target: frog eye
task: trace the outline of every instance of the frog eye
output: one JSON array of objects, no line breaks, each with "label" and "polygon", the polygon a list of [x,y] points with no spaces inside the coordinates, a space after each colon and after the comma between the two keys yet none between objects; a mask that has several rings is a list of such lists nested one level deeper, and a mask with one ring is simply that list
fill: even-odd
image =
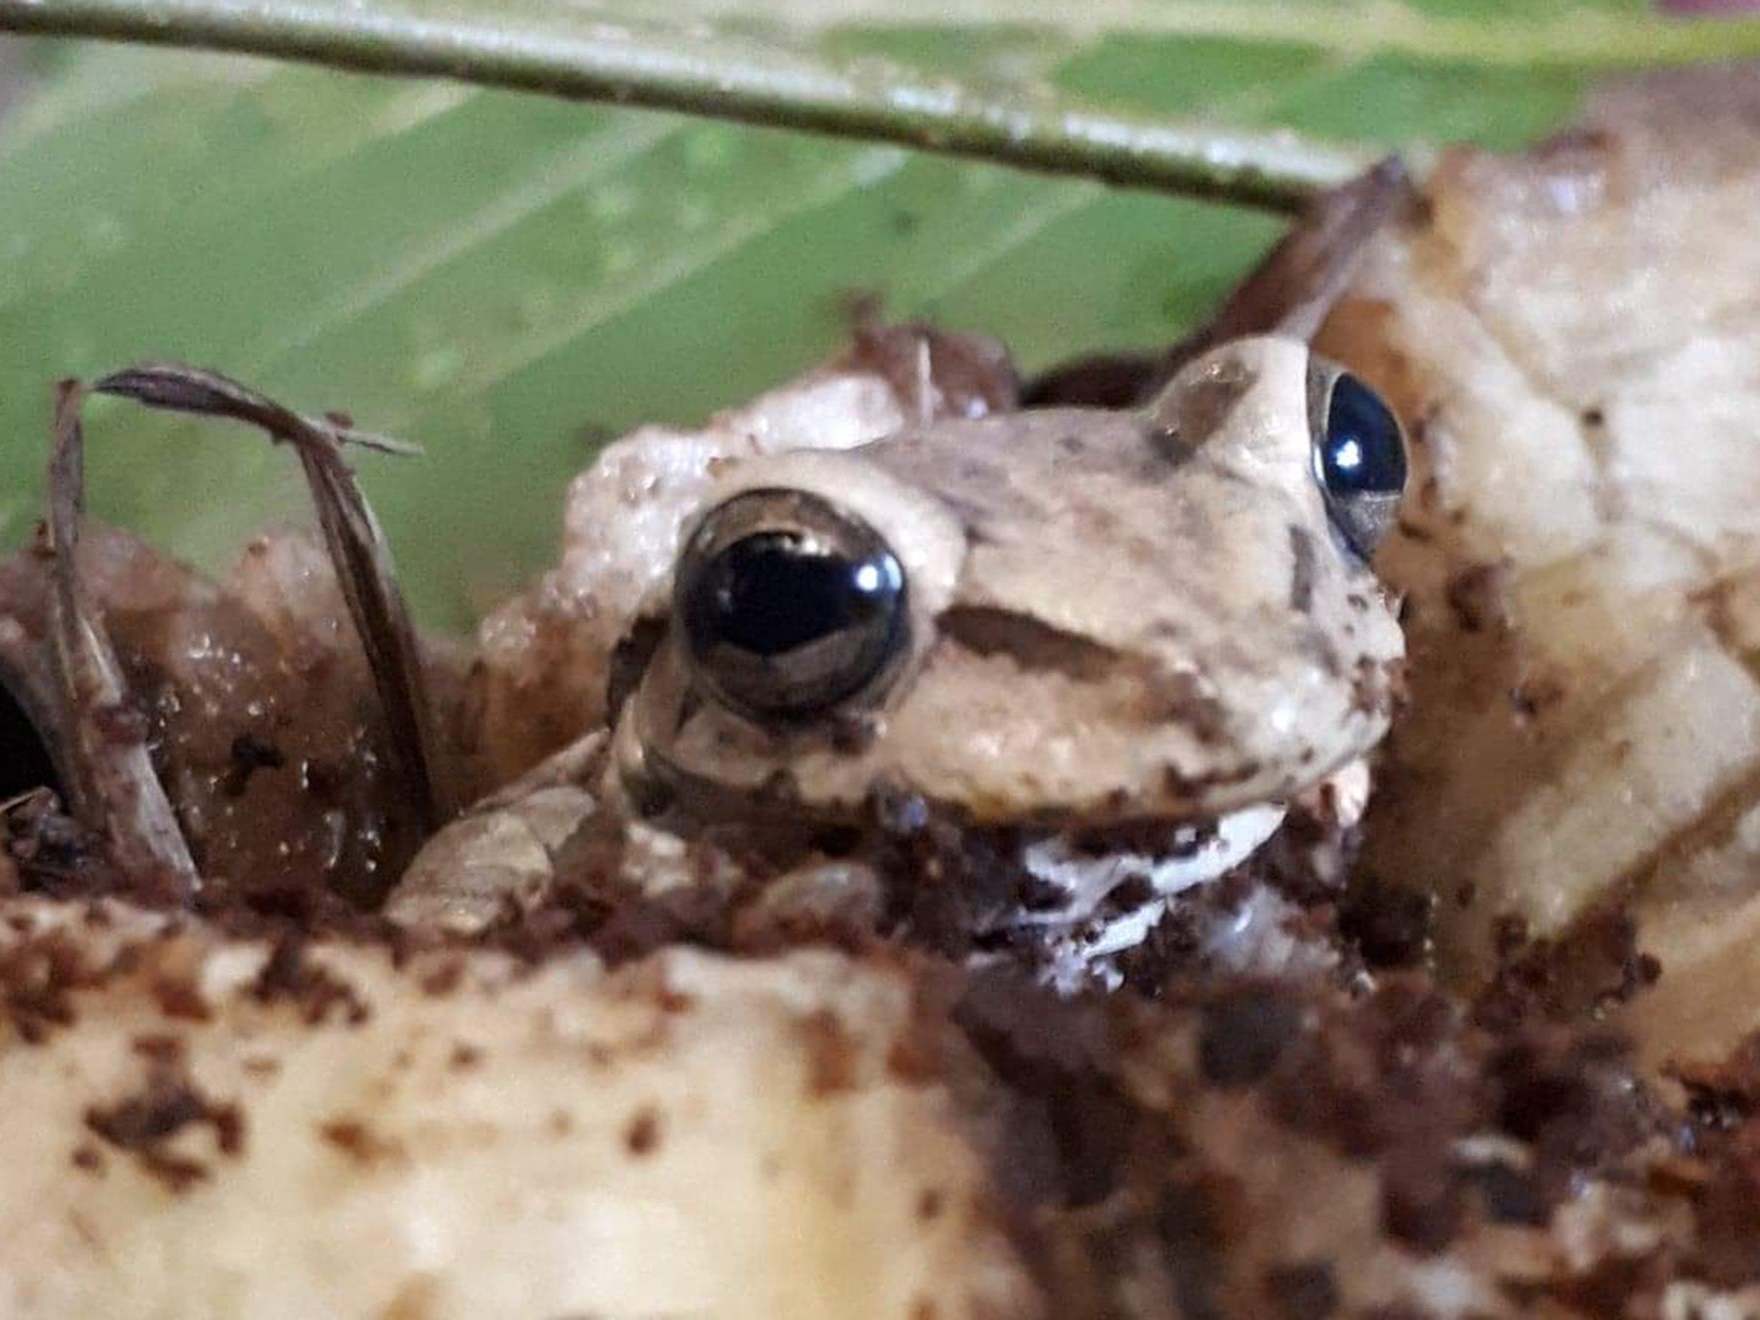
[{"label": "frog eye", "polygon": [[1320,368],[1311,379],[1310,396],[1314,470],[1334,524],[1353,549],[1367,559],[1395,519],[1408,472],[1404,439],[1399,421],[1377,393],[1355,376],[1334,368]]},{"label": "frog eye", "polygon": [[906,581],[899,561],[873,527],[816,496],[782,488],[743,492],[711,510],[691,534],[677,568],[673,613],[696,676],[727,705],[753,717],[786,720],[808,718],[872,690],[906,646]]}]

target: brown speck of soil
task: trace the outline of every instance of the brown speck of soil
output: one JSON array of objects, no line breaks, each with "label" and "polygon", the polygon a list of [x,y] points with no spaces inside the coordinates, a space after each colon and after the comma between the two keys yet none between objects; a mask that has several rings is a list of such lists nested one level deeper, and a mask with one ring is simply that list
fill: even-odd
[{"label": "brown speck of soil", "polygon": [[808,1091],[814,1097],[823,1097],[852,1089],[856,1082],[857,1049],[846,1028],[834,1013],[821,1009],[801,1019],[798,1028],[806,1057]]},{"label": "brown speck of soil", "polygon": [[252,775],[261,770],[282,769],[286,764],[286,757],[279,747],[271,741],[248,731],[234,738],[229,749],[230,766],[222,782],[222,790],[229,798],[242,796]]},{"label": "brown speck of soil", "polygon": [[142,1169],[177,1194],[212,1176],[208,1167],[187,1155],[172,1149],[172,1142],[188,1128],[205,1125],[211,1129],[220,1155],[236,1159],[244,1150],[245,1126],[243,1114],[236,1104],[216,1102],[202,1093],[190,1079],[163,1065],[154,1065],[141,1091],[109,1105],[88,1107],[84,1117],[87,1128],[108,1143],[135,1156]]},{"label": "brown speck of soil", "polygon": [[185,1044],[182,1038],[174,1035],[159,1033],[136,1036],[131,1043],[132,1052],[151,1063],[164,1067],[171,1067],[181,1064],[185,1055]]},{"label": "brown speck of soil", "polygon": [[155,977],[148,988],[161,1013],[170,1019],[194,1022],[205,1022],[211,1020],[213,1012],[194,977],[190,975],[166,973]]},{"label": "brown speck of soil", "polygon": [[650,1106],[638,1111],[632,1118],[625,1129],[624,1140],[626,1148],[633,1157],[643,1158],[655,1152],[660,1145],[662,1134],[661,1116],[657,1110]]},{"label": "brown speck of soil", "polygon": [[63,932],[51,932],[40,934],[28,933],[10,948],[0,950],[0,1019],[9,1020],[18,1037],[28,1044],[41,1044],[53,1030],[71,1025],[75,1019],[74,991],[99,983],[102,973],[88,966],[78,943]]},{"label": "brown speck of soil", "polygon": [[1422,965],[1430,950],[1435,902],[1434,896],[1420,889],[1386,884],[1371,876],[1364,876],[1351,886],[1341,902],[1338,920],[1339,932],[1355,944],[1365,961],[1373,968],[1410,967]]},{"label": "brown speck of soil", "polygon": [[458,1042],[454,1047],[449,1058],[449,1066],[456,1071],[467,1071],[480,1065],[484,1057],[483,1049],[467,1042]]},{"label": "brown speck of soil", "polygon": [[328,1144],[362,1167],[371,1167],[388,1162],[400,1162],[406,1157],[403,1147],[394,1139],[384,1137],[376,1133],[364,1122],[349,1116],[323,1122],[318,1129],[319,1135]]},{"label": "brown speck of soil", "polygon": [[305,1023],[316,1025],[326,1022],[334,1011],[349,1026],[365,1023],[371,1010],[355,989],[307,956],[304,940],[298,934],[287,934],[278,941],[252,987],[252,995],[262,1003],[290,1002],[297,1006]]},{"label": "brown speck of soil", "polygon": [[447,958],[437,967],[422,978],[420,985],[425,994],[440,997],[450,995],[458,989],[464,977],[465,961],[462,957]]}]

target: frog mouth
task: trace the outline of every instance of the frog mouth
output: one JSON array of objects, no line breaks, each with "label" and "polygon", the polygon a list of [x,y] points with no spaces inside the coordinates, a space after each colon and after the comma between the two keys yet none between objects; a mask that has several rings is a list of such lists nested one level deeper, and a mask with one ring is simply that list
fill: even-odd
[{"label": "frog mouth", "polygon": [[1069,926],[1090,921],[1125,886],[1140,895],[1131,915],[1144,915],[1151,925],[1168,900],[1197,885],[1219,878],[1249,858],[1274,835],[1288,814],[1285,805],[1266,803],[1207,820],[1182,822],[1167,827],[1158,838],[1136,829],[1123,836],[1058,833],[1030,841],[1021,849],[1020,862],[1038,884],[1036,895],[1043,896],[1020,913],[1015,923],[1020,926]]},{"label": "frog mouth", "polygon": [[1146,943],[1163,919],[1173,919],[1186,950],[1176,955],[1248,975],[1277,975],[1294,960],[1319,970],[1337,960],[1291,923],[1316,893],[1331,892],[1341,881],[1354,830],[1367,803],[1368,769],[1358,760],[1289,798],[1260,802],[1207,818],[1139,821],[1126,825],[1044,829],[1020,834],[1006,849],[1007,862],[1027,877],[1012,905],[986,911],[977,946],[1004,949],[1032,946],[1041,979],[1065,994],[1096,985],[1113,989],[1124,980],[1122,955]]},{"label": "frog mouth", "polygon": [[[1213,818],[1175,822],[1139,822],[1128,827],[1037,832],[1021,836],[1005,849],[1006,863],[1025,876],[1011,905],[990,908],[975,925],[972,957],[983,962],[1005,950],[1009,956],[1027,955],[1041,981],[1063,994],[1095,986],[1113,990],[1125,979],[1119,957],[1142,945],[1188,894],[1245,871],[1247,863],[1278,834],[1290,810],[1286,804],[1261,803]],[[1255,885],[1244,903],[1205,916],[1198,928],[1200,953],[1219,953],[1234,963],[1228,945],[1253,943],[1262,929],[1283,920],[1288,908],[1276,894],[1260,895]]]}]

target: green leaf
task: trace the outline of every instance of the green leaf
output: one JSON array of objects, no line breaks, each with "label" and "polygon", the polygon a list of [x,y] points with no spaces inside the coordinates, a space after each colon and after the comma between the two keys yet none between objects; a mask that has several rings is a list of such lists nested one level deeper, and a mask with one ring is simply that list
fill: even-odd
[{"label": "green leaf", "polygon": [[[1030,368],[1079,351],[1166,341],[1194,321],[1279,232],[1269,215],[863,143],[434,82],[360,78],[246,59],[91,46],[0,126],[0,440],[10,480],[0,488],[0,537],[17,542],[35,520],[51,381],[151,356],[209,364],[307,410],[347,408],[364,427],[421,441],[426,460],[360,459],[414,599],[429,621],[458,627],[552,556],[564,484],[606,436],[645,420],[692,420],[794,373],[838,343],[851,296],[877,292],[890,310],[1001,334]],[[952,74],[966,89],[1055,109],[1070,97],[1098,116],[1200,116],[1243,129],[1290,126],[1351,148],[1460,137],[1498,145],[1521,142],[1566,119],[1589,78],[1611,66],[1760,49],[1756,24],[1664,24],[1623,0],[1424,3],[1090,0],[1051,22],[1028,0],[694,0],[698,28],[676,48],[726,54],[786,42],[789,58],[883,73],[888,85],[929,86]],[[92,408],[92,507],[182,553],[211,563],[257,525],[298,512],[304,495],[290,460],[181,423]],[[536,0],[441,7],[389,0],[0,2],[0,23],[125,11],[166,21],[161,37],[196,35],[192,14],[369,35],[421,18],[433,60],[347,58],[397,68],[458,68],[525,86],[507,52],[551,59],[537,38],[604,19],[603,12]],[[312,55],[253,29],[218,43]],[[621,4],[625,30],[688,6]],[[486,36],[500,33],[499,67],[484,66]]]},{"label": "green leaf", "polygon": [[900,62],[836,57],[822,39],[803,45],[778,31],[756,41],[731,29],[635,20],[550,4],[525,9],[478,11],[411,0],[311,7],[201,0],[0,0],[0,22],[18,30],[97,36],[276,55],[367,71],[458,76],[475,83],[734,119],[969,155],[1038,169],[1297,209],[1315,188],[1333,185],[1364,167],[1361,157],[1278,133],[1240,134],[1219,123],[1197,126],[1089,110],[1069,96],[1037,94],[1030,87],[983,87],[945,73],[933,77]]}]

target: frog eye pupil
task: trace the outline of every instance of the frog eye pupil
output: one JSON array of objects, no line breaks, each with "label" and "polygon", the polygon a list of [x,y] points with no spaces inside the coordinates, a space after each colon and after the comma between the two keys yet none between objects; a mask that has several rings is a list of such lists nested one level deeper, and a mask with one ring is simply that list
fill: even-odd
[{"label": "frog eye pupil", "polygon": [[710,567],[688,618],[700,640],[733,647],[767,658],[781,657],[846,631],[862,629],[886,611],[885,587],[896,585],[896,563],[888,556],[878,560],[853,561],[826,552],[794,532],[755,533],[725,548]]},{"label": "frog eye pupil", "polygon": [[753,716],[788,719],[817,715],[867,689],[900,649],[904,628],[905,579],[898,560],[870,528],[814,497],[797,493],[759,491],[737,497],[709,514],[687,548],[678,577],[675,610],[695,673],[728,704]]},{"label": "frog eye pupil", "polygon": [[1354,376],[1343,373],[1334,385],[1329,405],[1324,443],[1325,475],[1328,490],[1396,493],[1403,489],[1406,475],[1406,462],[1399,424],[1381,398]]},{"label": "frog eye pupil", "polygon": [[1316,473],[1335,524],[1354,549],[1364,556],[1370,554],[1394,518],[1407,475],[1405,447],[1399,423],[1383,400],[1357,377],[1341,372],[1332,382],[1326,401],[1325,417],[1316,437]]}]

